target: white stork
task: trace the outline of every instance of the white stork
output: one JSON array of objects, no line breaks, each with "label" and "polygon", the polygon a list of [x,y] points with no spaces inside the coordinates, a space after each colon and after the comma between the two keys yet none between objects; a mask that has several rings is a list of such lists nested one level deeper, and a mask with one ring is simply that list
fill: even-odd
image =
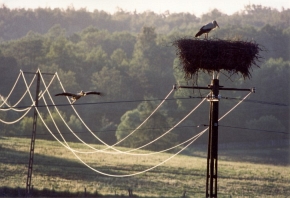
[{"label": "white stork", "polygon": [[195,37],[202,36],[200,35],[205,34],[205,38],[208,38],[208,34],[209,32],[217,27],[219,28],[219,26],[215,20],[211,22],[201,27],[201,28],[197,34],[196,33]]},{"label": "white stork", "polygon": [[99,92],[91,91],[83,92],[85,91],[80,91],[80,92],[76,94],[65,92],[54,95],[57,96],[71,96],[72,103],[70,104],[72,104],[79,99],[84,96],[92,94],[101,95],[101,93]]}]

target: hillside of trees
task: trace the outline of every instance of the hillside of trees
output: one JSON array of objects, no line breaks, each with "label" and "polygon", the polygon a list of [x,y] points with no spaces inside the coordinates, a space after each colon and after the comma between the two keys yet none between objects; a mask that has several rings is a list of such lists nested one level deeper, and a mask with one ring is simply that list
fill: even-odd
[{"label": "hillside of trees", "polygon": [[[75,10],[74,8],[60,9],[41,8],[33,10],[17,9],[10,9],[3,5],[0,9],[0,77],[1,81],[0,94],[5,98],[9,93],[20,70],[27,72],[35,72],[38,68],[45,73],[53,73],[57,72],[67,92],[76,92],[82,90],[96,90],[104,93],[103,97],[91,96],[77,101],[75,107],[89,127],[105,142],[112,144],[124,137],[143,122],[169,92],[174,84],[193,84],[185,80],[176,55],[176,49],[172,44],[177,38],[191,37],[206,23],[215,19],[221,28],[210,33],[210,37],[225,39],[239,39],[256,42],[262,47],[260,67],[253,67],[251,79],[244,79],[240,76],[221,75],[220,84],[226,87],[247,88],[256,87],[256,93],[251,95],[249,99],[220,123],[220,142],[238,142],[268,140],[289,138],[283,132],[289,132],[289,98],[290,36],[290,9],[280,11],[258,5],[249,5],[239,12],[232,15],[227,15],[215,9],[199,17],[189,13],[168,13],[158,14],[149,11],[142,13],[132,13],[121,10],[113,14],[98,10],[89,13],[86,9]],[[123,142],[122,146],[136,147],[148,142],[173,126],[201,101],[199,96],[205,96],[207,91],[179,90],[174,92],[159,110],[134,135]],[[179,127],[151,146],[147,149],[156,150],[184,141],[195,134],[208,122],[209,105],[207,101]],[[33,110],[24,119],[13,125],[0,124],[0,135],[11,136],[29,137],[32,129]],[[69,125],[84,141],[97,143],[78,119],[70,107],[64,105],[59,107],[61,113]],[[222,92],[223,98],[220,103],[220,116],[237,103],[247,93],[243,92]],[[25,83],[21,79],[8,103],[15,104],[25,91]],[[60,129],[69,141],[76,141],[75,137],[68,132],[54,108],[50,107],[57,123],[60,123]],[[53,139],[39,119],[37,131],[38,138]],[[0,118],[4,120],[14,120],[19,116],[16,112],[1,111]],[[200,73],[197,84],[201,86],[208,86],[212,76]],[[53,123],[44,107],[42,113],[45,121],[53,130]],[[62,91],[58,83],[54,82],[49,90],[53,95]],[[56,104],[64,104],[68,101],[61,97],[54,97]],[[31,105],[31,101],[28,96],[20,105],[24,106]],[[208,138],[204,135],[199,142],[206,142]],[[51,76],[45,75],[45,79],[48,83]],[[28,81],[32,79],[32,75],[26,74]],[[41,84],[41,90],[46,89]]]}]

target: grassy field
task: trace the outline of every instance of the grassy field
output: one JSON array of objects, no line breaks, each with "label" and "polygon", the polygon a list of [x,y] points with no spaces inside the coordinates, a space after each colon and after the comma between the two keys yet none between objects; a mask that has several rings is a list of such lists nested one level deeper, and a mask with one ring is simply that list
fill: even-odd
[{"label": "grassy field", "polygon": [[[111,177],[102,175],[93,171],[78,161],[72,153],[55,141],[36,140],[32,182],[34,191],[64,192],[75,193],[76,196],[84,196],[84,190],[92,196],[99,194],[107,197],[128,196],[128,188],[132,188],[134,196],[143,197],[182,197],[184,191],[186,191],[186,197],[205,197],[205,189],[206,159],[201,152],[193,156],[178,155],[164,164],[148,172],[138,175],[130,177]],[[290,169],[289,164],[280,165],[276,165],[272,163],[259,163],[259,159],[253,162],[240,158],[232,158],[222,153],[218,165],[218,197],[286,197],[290,196]],[[8,192],[3,192],[3,187],[14,189],[25,188],[27,176],[27,167],[29,155],[30,139],[16,138],[0,137],[0,181],[2,189],[2,194]],[[120,175],[136,173],[151,167],[161,162],[171,156],[171,154],[159,154],[147,156],[135,156],[120,154],[116,155],[112,154],[97,153],[93,154],[80,154],[80,158],[97,170],[110,174],[115,174]],[[81,150],[87,150],[83,145],[75,143],[70,143],[71,147]],[[237,150],[234,156],[242,156],[242,151],[237,154]],[[98,148],[103,148],[98,145],[92,145]],[[143,153],[147,151],[139,151]],[[290,156],[283,156],[287,158]]]}]

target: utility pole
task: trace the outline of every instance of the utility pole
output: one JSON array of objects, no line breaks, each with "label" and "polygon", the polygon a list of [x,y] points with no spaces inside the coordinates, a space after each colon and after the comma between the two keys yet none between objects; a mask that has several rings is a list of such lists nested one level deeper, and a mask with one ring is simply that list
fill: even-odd
[{"label": "utility pole", "polygon": [[31,185],[31,181],[33,166],[34,150],[36,134],[37,118],[38,114],[36,108],[38,108],[38,101],[40,85],[40,77],[39,70],[36,74],[37,76],[36,93],[35,98],[33,122],[32,134],[31,138],[30,153],[28,169],[26,187],[26,194],[29,195],[30,193]]},{"label": "utility pole", "polygon": [[[39,96],[40,92],[40,70],[38,69],[36,73],[34,72],[22,72],[28,74],[32,74],[37,75],[36,84],[36,92],[34,104],[34,112],[33,121],[32,132],[30,148],[30,153],[28,167],[27,179],[26,186],[26,195],[29,195],[31,192],[31,186],[33,187],[33,185],[31,185],[32,174],[33,167],[34,153],[34,149],[35,145],[36,135],[37,119],[38,115],[37,111],[38,105]],[[43,75],[54,75],[56,74],[48,73],[41,73]]]},{"label": "utility pole", "polygon": [[208,99],[210,103],[209,127],[208,144],[207,166],[206,192],[206,197],[217,197],[217,174],[218,148],[218,125],[219,103],[219,80],[217,79],[213,79],[211,85],[210,84],[211,92]]},{"label": "utility pole", "polygon": [[214,75],[211,84],[207,86],[209,87],[187,86],[180,86],[176,88],[199,89],[204,89],[211,90],[211,92],[208,96],[207,100],[210,102],[209,123],[208,147],[207,164],[206,187],[206,197],[208,198],[217,197],[217,192],[218,170],[218,127],[219,105],[219,101],[220,97],[219,94],[219,90],[225,90],[246,91],[255,92],[255,88],[249,89],[224,88],[224,87],[219,85],[219,81]]}]

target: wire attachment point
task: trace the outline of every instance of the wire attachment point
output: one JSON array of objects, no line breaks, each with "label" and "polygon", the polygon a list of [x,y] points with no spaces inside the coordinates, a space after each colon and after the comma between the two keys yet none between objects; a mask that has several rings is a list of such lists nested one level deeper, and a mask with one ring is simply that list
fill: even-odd
[{"label": "wire attachment point", "polygon": [[254,93],[256,92],[256,88],[254,86],[252,89],[251,87],[251,92]]},{"label": "wire attachment point", "polygon": [[221,95],[220,94],[216,96],[217,95],[215,95],[211,94],[207,95],[206,99],[207,97],[207,101],[210,101],[217,102],[221,99]]},{"label": "wire attachment point", "polygon": [[176,83],[175,85],[174,83],[173,88],[175,90],[179,89],[179,85],[178,87]]}]

